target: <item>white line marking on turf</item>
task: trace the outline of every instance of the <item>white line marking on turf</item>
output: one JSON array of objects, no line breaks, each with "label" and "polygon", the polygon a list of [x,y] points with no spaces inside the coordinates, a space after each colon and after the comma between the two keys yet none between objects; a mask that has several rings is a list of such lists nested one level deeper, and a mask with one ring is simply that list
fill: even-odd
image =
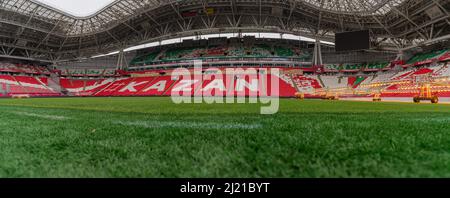
[{"label": "white line marking on turf", "polygon": [[433,122],[444,123],[448,123],[450,122],[450,118],[414,118],[412,119],[400,119],[403,121],[422,122]]},{"label": "white line marking on turf", "polygon": [[14,114],[24,116],[40,118],[51,120],[65,120],[70,119],[69,117],[53,115],[48,115],[48,114],[46,115],[33,113],[25,112],[13,112]]},{"label": "white line marking on turf", "polygon": [[162,128],[166,127],[177,128],[202,129],[257,129],[262,128],[262,124],[249,124],[231,123],[227,124],[221,123],[205,123],[185,122],[163,121],[140,121],[126,122],[120,121],[116,123],[127,126],[135,126],[147,128]]}]

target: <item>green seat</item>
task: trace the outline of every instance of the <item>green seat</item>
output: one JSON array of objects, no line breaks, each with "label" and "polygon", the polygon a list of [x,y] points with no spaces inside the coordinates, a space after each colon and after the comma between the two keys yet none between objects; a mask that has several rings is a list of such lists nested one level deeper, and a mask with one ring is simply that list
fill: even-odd
[{"label": "green seat", "polygon": [[275,50],[276,55],[282,57],[290,57],[294,56],[294,52],[291,50],[293,49],[281,47],[276,47]]}]

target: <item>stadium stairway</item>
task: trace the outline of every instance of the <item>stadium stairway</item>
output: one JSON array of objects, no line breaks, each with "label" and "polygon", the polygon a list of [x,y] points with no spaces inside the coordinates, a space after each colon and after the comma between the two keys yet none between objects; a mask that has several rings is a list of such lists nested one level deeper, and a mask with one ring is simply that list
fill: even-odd
[{"label": "stadium stairway", "polygon": [[297,83],[296,84],[294,80],[294,76],[295,75],[291,74],[289,76],[291,82],[293,86],[296,90],[298,92],[300,92],[300,88]]},{"label": "stadium stairway", "polygon": [[450,76],[450,67],[448,63],[444,64],[443,65],[439,70],[435,71],[434,77],[435,76]]},{"label": "stadium stairway", "polygon": [[61,86],[60,81],[60,77],[57,75],[53,73],[52,73],[48,79],[47,86],[54,90],[55,92],[65,94],[63,95],[67,95],[64,93],[68,93],[68,91]]},{"label": "stadium stairway", "polygon": [[321,86],[324,87],[325,87],[325,84],[322,79],[321,75],[318,75],[318,79],[320,83]]}]

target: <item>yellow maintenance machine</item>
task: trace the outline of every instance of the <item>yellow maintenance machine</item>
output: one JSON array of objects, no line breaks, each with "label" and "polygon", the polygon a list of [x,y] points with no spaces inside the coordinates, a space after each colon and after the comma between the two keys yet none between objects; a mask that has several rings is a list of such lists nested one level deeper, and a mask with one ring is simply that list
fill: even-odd
[{"label": "yellow maintenance machine", "polygon": [[432,77],[431,75],[421,75],[415,77],[415,83],[418,85],[419,89],[419,95],[414,97],[413,100],[415,103],[419,103],[422,101],[431,101],[431,103],[435,104],[439,102],[439,99],[437,95],[432,92],[432,86],[434,86],[438,85]]},{"label": "yellow maintenance machine", "polygon": [[414,97],[413,99],[415,103],[419,103],[422,101],[431,101],[431,103],[435,104],[439,102],[439,100],[438,96],[432,93],[431,84],[427,83],[423,83],[425,84],[421,84],[420,88],[420,92],[418,96]]},{"label": "yellow maintenance machine", "polygon": [[324,95],[322,95],[322,99],[325,100],[339,100],[339,96],[338,93],[334,93],[334,94],[330,92],[326,92],[326,94]]},{"label": "yellow maintenance machine", "polygon": [[295,95],[298,100],[304,100],[305,98],[305,94],[303,93],[297,92],[299,93],[295,93],[297,94]]},{"label": "yellow maintenance machine", "polygon": [[373,98],[373,102],[381,102],[382,101],[381,97],[381,93],[375,93]]}]

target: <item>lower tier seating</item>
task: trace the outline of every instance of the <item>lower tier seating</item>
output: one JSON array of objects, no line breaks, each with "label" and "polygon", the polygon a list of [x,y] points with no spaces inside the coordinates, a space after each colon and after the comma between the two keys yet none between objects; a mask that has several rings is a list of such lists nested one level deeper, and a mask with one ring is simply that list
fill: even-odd
[{"label": "lower tier seating", "polygon": [[38,78],[27,76],[18,76],[0,75],[0,83],[1,91],[3,96],[25,95],[34,96],[58,96],[62,94],[54,90],[46,85],[47,79],[45,78]]},{"label": "lower tier seating", "polygon": [[[279,75],[268,73],[262,76],[236,73],[230,74],[225,74],[225,68],[215,72],[208,71],[205,79],[192,75],[176,77],[169,75],[174,71],[170,70],[159,71],[147,76],[142,73],[130,73],[131,77],[104,77],[100,79],[81,79],[63,78],[57,83],[47,77],[37,77],[21,75],[0,75],[0,97],[9,97],[15,95],[26,94],[32,96],[59,96],[63,93],[73,96],[169,96],[175,93],[186,93],[190,96],[196,95],[215,96],[222,96],[228,94],[238,96],[270,96],[293,97],[298,92],[313,96],[323,89],[353,89],[358,91],[371,88],[367,85],[379,84],[383,85],[380,91],[384,94],[392,95],[399,94],[417,94],[418,88],[417,79],[432,77],[438,78],[443,77],[450,77],[450,68],[448,63],[436,63],[428,67],[411,67],[405,70],[400,69],[385,71],[369,74],[359,73],[355,75],[330,74],[312,75],[314,74],[304,75],[294,69],[282,69]],[[56,91],[55,84],[59,84],[63,91]],[[444,88],[440,91],[444,93],[448,88]],[[394,86],[392,82],[398,83]]]},{"label": "lower tier seating", "polygon": [[[295,95],[296,91],[294,87],[284,81],[273,75],[266,75],[262,78],[257,75],[215,75],[209,79],[201,79],[201,76],[193,76],[187,77],[181,77],[177,79],[174,79],[170,76],[148,77],[141,77],[117,79],[98,92],[93,95],[96,96],[168,96],[174,94],[188,96],[202,95],[207,96],[222,96],[228,94],[233,94],[236,96],[273,96],[290,97]],[[272,86],[272,82],[279,82],[278,85]]]}]

